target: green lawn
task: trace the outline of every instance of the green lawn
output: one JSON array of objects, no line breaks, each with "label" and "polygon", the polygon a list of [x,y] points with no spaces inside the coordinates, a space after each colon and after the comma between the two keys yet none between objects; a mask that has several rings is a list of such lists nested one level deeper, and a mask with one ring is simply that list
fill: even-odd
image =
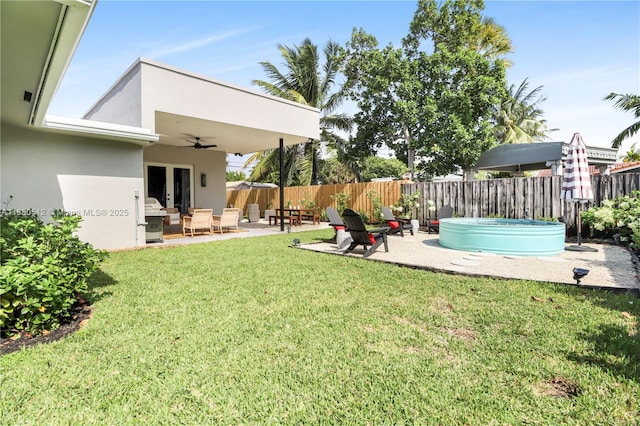
[{"label": "green lawn", "polygon": [[[640,299],[630,295],[533,282],[470,278],[408,269],[350,257],[335,256],[290,248],[292,233],[171,248],[112,253],[92,280],[93,317],[83,329],[61,341],[0,357],[0,423],[5,424],[200,424],[371,424],[500,425],[507,424],[636,425],[640,416],[640,341],[638,323]],[[331,235],[327,230],[295,234],[303,243]]]}]

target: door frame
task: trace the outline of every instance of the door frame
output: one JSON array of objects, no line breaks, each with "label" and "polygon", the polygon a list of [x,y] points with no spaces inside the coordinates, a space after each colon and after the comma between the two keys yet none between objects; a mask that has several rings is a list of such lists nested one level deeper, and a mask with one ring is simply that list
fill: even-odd
[{"label": "door frame", "polygon": [[[190,197],[189,198],[190,207],[195,207],[195,185],[194,166],[185,164],[177,164],[154,162],[143,162],[144,180],[144,189],[145,197],[148,197],[148,166],[163,167],[165,168],[165,177],[167,185],[167,188],[171,188],[171,192],[173,193],[174,184],[174,169],[178,168],[181,169],[189,169],[190,173],[189,174]],[[174,207],[174,201],[173,194],[167,196],[166,208],[170,208]]]}]

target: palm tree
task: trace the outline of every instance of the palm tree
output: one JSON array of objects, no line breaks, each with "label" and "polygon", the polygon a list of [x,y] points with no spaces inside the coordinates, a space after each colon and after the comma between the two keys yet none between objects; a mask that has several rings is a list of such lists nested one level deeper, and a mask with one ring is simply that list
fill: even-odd
[{"label": "palm tree", "polygon": [[524,143],[529,143],[541,141],[549,139],[548,133],[558,129],[547,129],[546,120],[541,118],[543,111],[537,106],[542,102],[547,99],[539,94],[543,86],[539,86],[528,92],[528,79],[526,79],[516,88],[514,84],[510,85],[507,90],[507,95],[504,101],[496,107],[495,116],[495,120],[496,124],[495,129],[496,137],[499,144]]},{"label": "palm tree", "polygon": [[621,160],[626,163],[632,162],[636,162],[640,161],[640,148],[636,148],[636,143],[633,143],[630,148]]},{"label": "palm tree", "polygon": [[[485,57],[491,60],[499,59],[505,55],[513,52],[513,47],[504,27],[498,24],[490,17],[483,16],[479,27],[472,42],[475,49]],[[505,59],[501,59],[506,67],[512,65],[511,61]]]},{"label": "palm tree", "polygon": [[[286,72],[281,72],[276,66],[269,62],[260,63],[270,81],[254,80],[253,83],[272,95],[317,108],[321,111],[320,125],[321,131],[321,141],[311,141],[284,149],[285,167],[284,183],[288,186],[297,185],[308,185],[317,183],[319,165],[321,142],[334,149],[344,148],[344,140],[333,131],[349,132],[353,125],[353,119],[345,114],[334,114],[335,110],[344,102],[345,96],[341,88],[332,93],[340,67],[337,59],[339,44],[329,41],[324,48],[324,64],[321,63],[318,47],[306,38],[301,45],[290,47],[279,45],[279,49],[285,62]],[[249,178],[257,181],[277,177],[279,173],[279,149],[257,152],[246,161],[245,167],[256,164]]]},{"label": "palm tree", "polygon": [[638,120],[625,129],[612,140],[611,147],[614,148],[619,148],[622,143],[625,139],[630,138],[640,131],[640,96],[628,94],[623,95],[612,92],[603,99],[608,100],[616,100],[614,106],[616,108],[626,112],[633,111],[634,115],[634,118]]}]

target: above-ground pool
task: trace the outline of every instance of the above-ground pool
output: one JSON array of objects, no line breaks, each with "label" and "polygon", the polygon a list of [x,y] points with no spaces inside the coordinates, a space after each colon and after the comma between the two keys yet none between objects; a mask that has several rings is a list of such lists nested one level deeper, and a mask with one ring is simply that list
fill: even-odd
[{"label": "above-ground pool", "polygon": [[564,252],[565,234],[565,224],[560,222],[552,222],[524,219],[463,218],[442,218],[439,225],[439,243],[445,247],[458,250],[491,252],[492,253],[526,256],[546,256],[558,254]]}]

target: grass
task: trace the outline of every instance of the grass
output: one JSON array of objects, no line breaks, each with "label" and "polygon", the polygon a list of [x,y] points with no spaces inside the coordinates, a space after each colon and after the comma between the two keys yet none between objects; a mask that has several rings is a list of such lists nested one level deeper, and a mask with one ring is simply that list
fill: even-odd
[{"label": "grass", "polygon": [[[481,279],[412,270],[351,257],[334,256],[290,248],[291,234],[224,241],[175,248],[113,253],[92,280],[93,317],[83,329],[61,341],[0,357],[0,423],[5,424],[388,424],[482,425],[503,424],[637,424],[640,413],[640,340],[638,336],[639,298],[630,295],[526,281]],[[305,243],[328,235],[326,230],[295,234]]]}]

